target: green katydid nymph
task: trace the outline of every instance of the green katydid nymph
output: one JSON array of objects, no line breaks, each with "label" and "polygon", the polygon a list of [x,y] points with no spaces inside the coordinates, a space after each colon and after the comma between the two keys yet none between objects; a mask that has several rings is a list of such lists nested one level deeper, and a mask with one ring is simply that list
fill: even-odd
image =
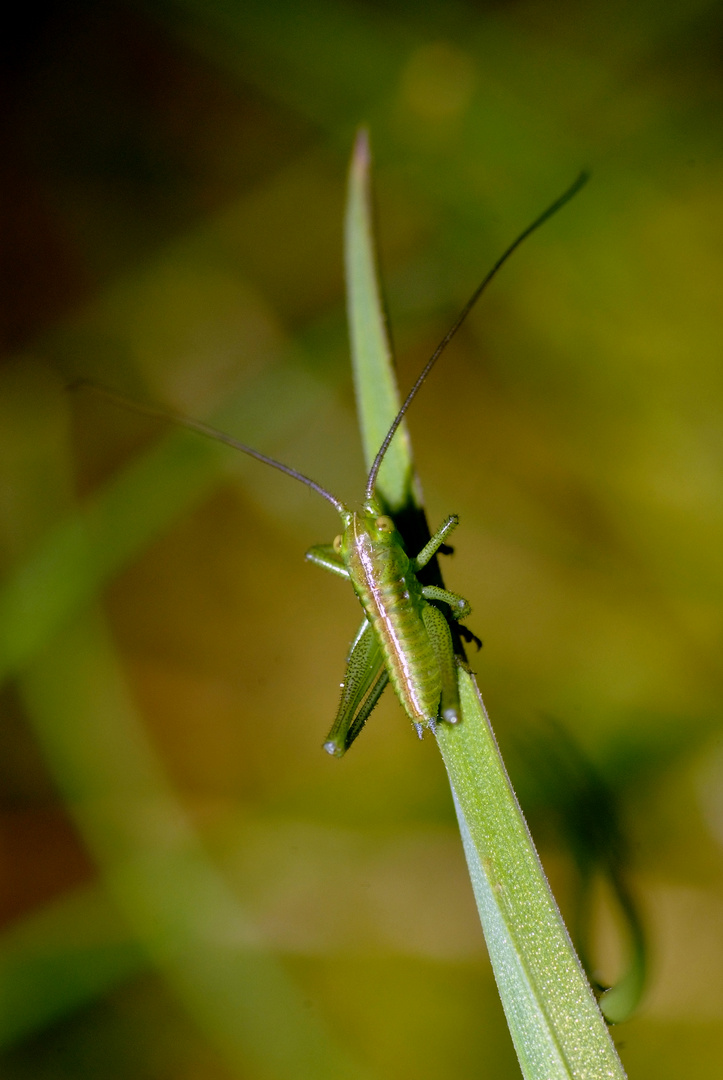
[{"label": "green katydid nymph", "polygon": [[444,547],[459,518],[449,517],[415,556],[408,555],[396,522],[385,512],[376,491],[378,471],[407,411],[440,356],[499,269],[521,242],[570,200],[588,178],[583,174],[516,238],[485,276],[422,370],[390,426],[371,466],[360,511],[349,509],[341,500],[306,475],[199,421],[132,401],[83,379],[76,384],[92,387],[119,403],[145,413],[167,419],[222,442],[296,479],[326,499],[339,513],[343,529],[332,544],[313,546],[306,554],[307,560],[350,581],[364,611],[363,622],[349,652],[338,712],[323,748],[332,755],[340,758],[356,738],[389,681],[420,737],[426,727],[434,731],[437,722],[457,723],[461,718],[457,673],[460,660],[453,643],[453,633],[480,644],[473,634],[456,623],[470,614],[470,605],[460,596],[435,584],[422,584],[417,575]]}]

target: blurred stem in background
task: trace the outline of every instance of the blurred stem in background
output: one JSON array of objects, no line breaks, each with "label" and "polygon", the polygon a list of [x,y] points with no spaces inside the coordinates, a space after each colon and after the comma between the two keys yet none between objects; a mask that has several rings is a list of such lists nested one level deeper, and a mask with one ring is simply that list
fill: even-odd
[{"label": "blurred stem in background", "polygon": [[[222,1055],[239,1075],[249,1061],[277,1077],[363,1080],[372,1075],[347,1058],[321,1023],[310,1017],[301,997],[278,962],[264,950],[240,905],[206,855],[187,814],[171,790],[131,702],[102,617],[92,610],[79,614],[69,612],[48,641],[38,645],[19,676],[20,693],[51,770],[82,835],[98,863],[106,887],[146,951]],[[48,525],[70,485],[70,462],[61,422],[47,425],[47,413],[28,406],[38,402],[38,380],[29,369],[3,399],[24,422],[23,441],[33,458],[16,456],[16,474],[6,478],[30,497],[35,483],[56,491]],[[27,522],[23,543],[31,545],[38,522]],[[26,587],[23,597],[31,609],[40,598]],[[131,520],[136,509],[132,499],[124,502],[124,517]],[[7,635],[12,641],[14,629],[6,624]],[[88,596],[82,588],[78,603]]]}]

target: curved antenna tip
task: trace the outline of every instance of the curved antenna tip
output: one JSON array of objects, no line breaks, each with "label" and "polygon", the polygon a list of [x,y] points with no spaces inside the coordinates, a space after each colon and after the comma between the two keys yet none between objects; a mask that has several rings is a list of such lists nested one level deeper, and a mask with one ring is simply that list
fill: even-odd
[{"label": "curved antenna tip", "polygon": [[409,407],[437,360],[456,333],[489,284],[503,265],[524,240],[564,206],[580,189],[588,180],[589,172],[583,169],[572,184],[518,235],[497,260],[467,302],[452,326],[442,339],[409,392],[387,433],[372,465],[368,477],[364,497],[369,500],[373,494],[379,470],[387,450]]}]

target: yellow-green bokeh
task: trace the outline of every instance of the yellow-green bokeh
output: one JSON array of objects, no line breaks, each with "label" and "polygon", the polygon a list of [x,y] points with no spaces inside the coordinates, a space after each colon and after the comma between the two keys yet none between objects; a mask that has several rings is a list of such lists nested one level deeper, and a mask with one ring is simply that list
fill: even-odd
[{"label": "yellow-green bokeh", "polygon": [[[341,764],[321,753],[359,611],[342,585],[302,561],[308,545],[333,538],[337,523],[326,504],[290,481],[90,396],[68,397],[65,382],[83,376],[203,418],[214,416],[240,438],[298,467],[348,501],[361,494],[364,477],[353,415],[344,322],[341,242],[345,171],[356,124],[371,126],[382,261],[402,386],[408,385],[482,274],[514,235],[587,166],[590,185],[514,257],[414,405],[409,424],[431,521],[456,511],[462,520],[445,578],[469,599],[484,647],[473,666],[564,912],[573,915],[576,884],[552,768],[563,732],[613,796],[652,953],[649,989],[638,1016],[615,1032],[634,1080],[716,1074],[723,1035],[723,796],[719,740],[723,522],[722,116],[721,15],[717,4],[552,4],[152,3],[57,6],[20,36],[8,64],[11,106],[7,353],[0,382],[4,593],[3,812],[8,858],[0,955],[6,987],[29,986],[27,1010],[8,1034],[2,1073],[12,1079],[261,1077],[283,1057],[250,1046],[248,1060],[222,1034],[234,1014],[206,1016],[187,985],[166,978],[175,944],[193,923],[214,937],[214,912],[173,893],[185,858],[191,882],[216,882],[244,927],[281,981],[335,1054],[389,1080],[518,1076],[486,958],[441,765],[429,740],[420,745],[391,695]],[[52,671],[93,710],[119,679],[127,711],[112,713],[136,749],[131,760],[99,740],[108,791],[150,784],[164,813],[185,815],[164,850],[176,856],[164,903],[179,915],[149,958],[114,904],[147,911],[128,883],[146,848],[131,851],[106,806],[93,833],[62,749],[81,715],[53,693]],[[621,943],[601,886],[592,944],[603,977],[615,978]],[[153,816],[138,818],[139,837],[153,850]],[[58,661],[90,638],[72,673]],[[136,805],[132,789],[119,804],[123,826]]]}]

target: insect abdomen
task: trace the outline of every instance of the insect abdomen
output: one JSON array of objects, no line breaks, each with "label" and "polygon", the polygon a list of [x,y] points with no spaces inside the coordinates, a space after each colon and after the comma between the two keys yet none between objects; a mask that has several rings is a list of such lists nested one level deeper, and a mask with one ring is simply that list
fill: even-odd
[{"label": "insect abdomen", "polygon": [[380,643],[389,675],[398,696],[413,723],[432,724],[437,716],[441,691],[441,678],[438,661],[422,618],[423,599],[420,586],[409,567],[409,562],[401,547],[371,544],[368,537],[358,535],[355,549],[349,561],[349,571],[354,587]]},{"label": "insect abdomen", "polygon": [[[433,723],[437,716],[441,691],[441,681],[438,663],[421,616],[421,607],[403,595],[394,599],[384,616],[377,614],[375,618],[367,611],[368,616],[380,640],[391,681],[403,705],[413,722],[426,724]],[[426,602],[420,598],[419,605]]]}]

